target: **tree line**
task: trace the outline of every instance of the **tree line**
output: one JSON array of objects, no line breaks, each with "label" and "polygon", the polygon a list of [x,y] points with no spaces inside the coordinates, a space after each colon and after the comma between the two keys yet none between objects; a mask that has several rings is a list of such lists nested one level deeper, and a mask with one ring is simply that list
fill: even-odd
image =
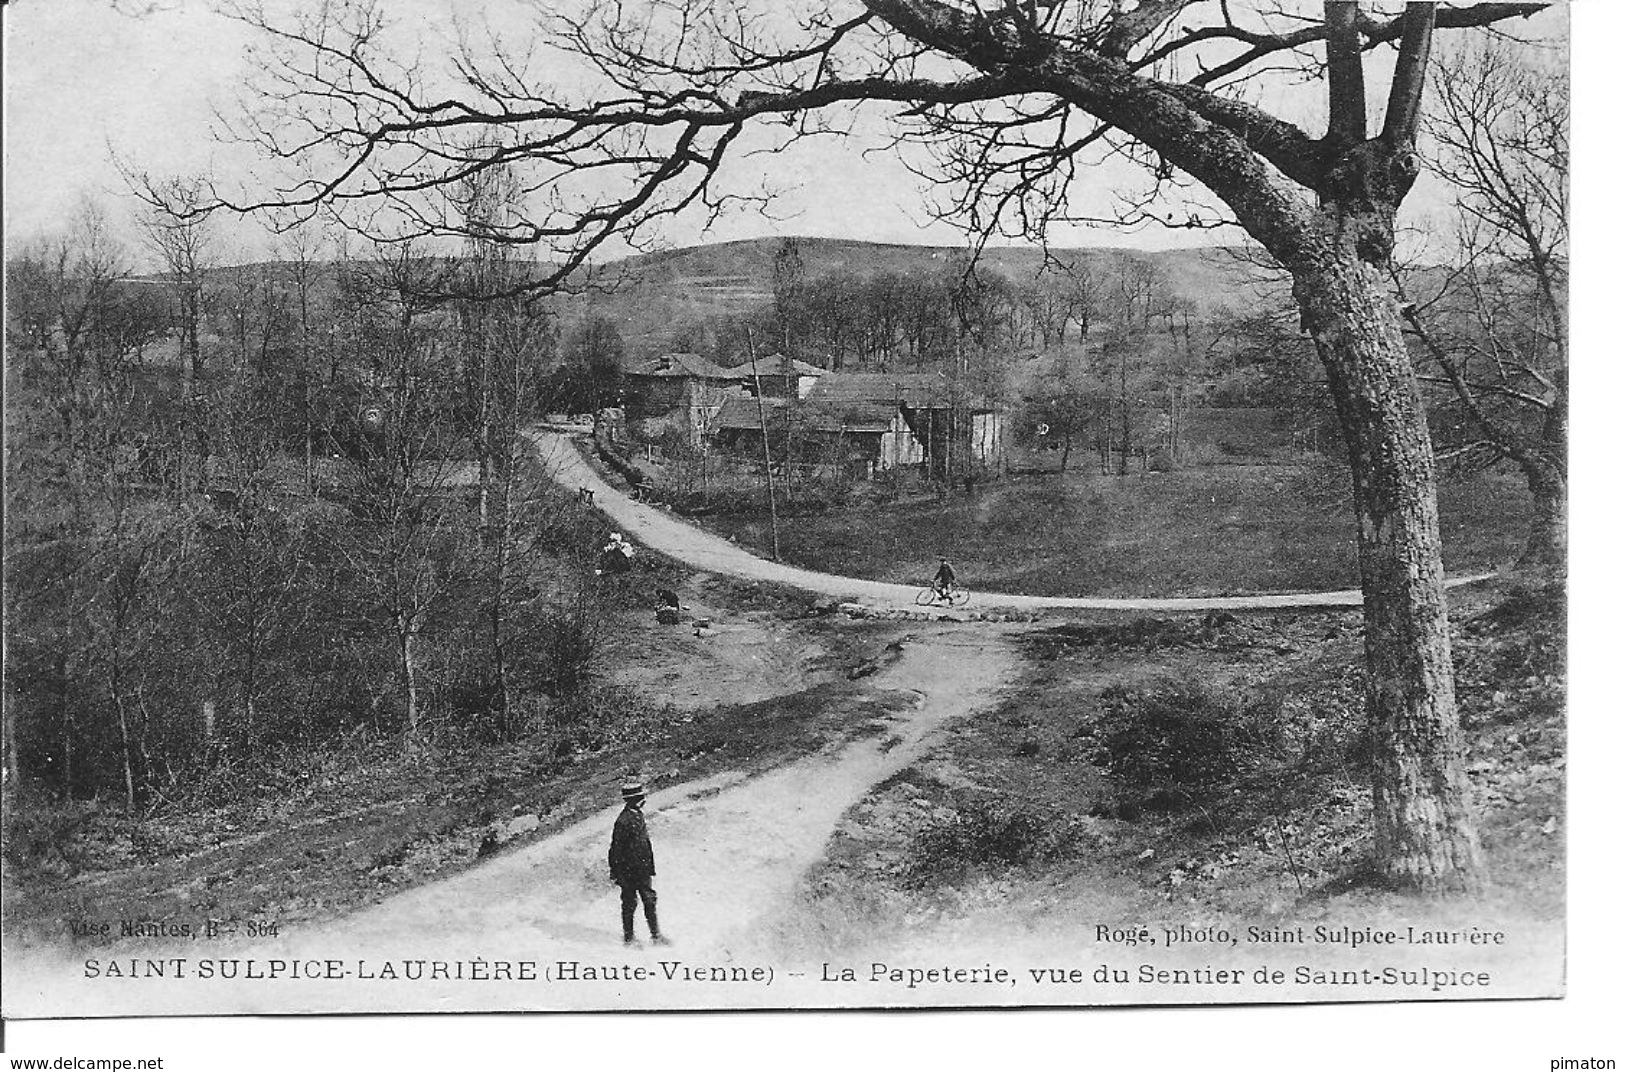
[{"label": "tree line", "polygon": [[[415,742],[445,729],[500,740],[569,714],[592,672],[600,602],[589,561],[599,523],[553,483],[518,431],[539,413],[591,404],[613,372],[615,341],[587,323],[561,337],[555,309],[520,296],[500,297],[529,267],[500,244],[470,240],[457,257],[429,257],[412,243],[351,246],[307,227],[286,234],[278,262],[245,268],[221,268],[209,220],[188,214],[189,185],[148,179],[141,186],[144,239],[169,269],[159,277],[137,277],[104,209],[87,201],[61,231],[22,247],[8,261],[8,546],[7,775],[64,795],[119,795],[130,806],[183,791],[203,773],[266,764],[280,752],[371,733]],[[471,219],[503,210],[501,178],[483,175],[460,190],[459,209]]]},{"label": "tree line", "polygon": [[1018,278],[981,264],[965,251],[941,265],[916,271],[855,272],[844,270],[809,272],[802,242],[793,237],[780,240],[771,266],[769,299],[743,314],[714,316],[677,325],[671,334],[673,348],[704,354],[726,367],[748,360],[749,338],[768,352],[780,353],[836,371],[910,372],[948,370],[985,364],[988,357],[1060,345],[1072,330],[1086,334],[1097,298],[1090,269],[1083,255],[1057,253],[1030,277]]},{"label": "tree line", "polygon": [[772,262],[771,297],[747,312],[676,325],[669,338],[672,348],[705,354],[725,368],[749,361],[749,352],[784,354],[836,372],[937,372],[969,394],[1005,403],[1014,419],[1014,431],[1031,445],[1054,447],[1064,471],[1078,449],[1096,453],[1103,473],[1126,473],[1131,466],[1176,467],[1184,461],[1186,419],[1193,406],[1269,408],[1295,441],[1316,452],[1331,451],[1338,438],[1325,375],[1286,307],[1286,287],[1224,249],[1208,255],[1264,298],[1248,309],[1197,302],[1181,291],[1154,257],[1130,251],[1046,251],[1039,267],[1026,274],[980,265],[967,253],[944,265],[918,271],[806,271],[800,239],[781,239]]}]

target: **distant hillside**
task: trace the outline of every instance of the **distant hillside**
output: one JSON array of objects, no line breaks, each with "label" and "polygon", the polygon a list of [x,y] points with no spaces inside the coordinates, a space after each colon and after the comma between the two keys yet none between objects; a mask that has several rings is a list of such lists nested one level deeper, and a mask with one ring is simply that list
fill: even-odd
[{"label": "distant hillside", "polygon": [[[581,296],[570,301],[617,322],[631,352],[645,354],[665,349],[680,324],[714,315],[741,313],[771,301],[772,264],[783,239],[774,237],[696,246],[627,258],[604,267],[603,277],[611,292]],[[1159,265],[1175,292],[1207,315],[1219,309],[1257,309],[1273,286],[1260,271],[1224,247],[1127,253],[1151,261]],[[844,239],[800,238],[800,252],[808,279],[838,272],[866,276],[884,273],[921,274],[942,272],[965,252],[959,247],[875,243]],[[1000,273],[1014,280],[1033,277],[1045,260],[1038,247],[988,247],[978,262],[979,271]],[[1101,270],[1125,251],[1104,248],[1052,249],[1050,253],[1065,260],[1080,256]]]},{"label": "distant hillside", "polygon": [[[734,276],[770,280],[773,259],[783,239],[775,237],[703,245],[631,257],[614,263],[647,280]],[[860,273],[936,271],[966,253],[962,247],[876,243],[857,240],[797,237],[809,276],[837,270]],[[1233,253],[1221,248],[1145,252],[1130,251],[1134,257],[1154,260],[1176,281],[1199,285],[1219,279],[1233,279],[1239,266]],[[1001,246],[985,248],[978,263],[982,270],[1002,272],[1013,277],[1031,275],[1043,264],[1043,251],[1033,246]],[[1121,251],[1095,247],[1051,249],[1060,258],[1079,256],[1103,263]]]},{"label": "distant hillside", "polygon": [[[773,259],[783,239],[773,237],[696,246],[629,257],[602,265],[593,274],[594,286],[584,293],[555,299],[564,325],[594,316],[604,316],[620,327],[630,358],[648,357],[672,348],[678,330],[713,316],[741,314],[771,302]],[[1276,285],[1229,249],[1217,248],[1141,252],[1101,248],[1055,249],[1050,252],[1065,261],[1080,256],[1103,272],[1114,257],[1125,254],[1157,263],[1174,291],[1206,316],[1222,309],[1257,309]],[[806,278],[813,280],[825,275],[940,274],[966,252],[961,247],[890,244],[826,238],[799,238]],[[1045,254],[1037,247],[990,247],[981,254],[977,270],[1019,280],[1031,278],[1043,264]],[[236,287],[263,268],[286,278],[292,267],[282,262],[215,268],[209,276],[220,287]],[[335,275],[332,264],[318,270],[318,288],[331,289]]]}]

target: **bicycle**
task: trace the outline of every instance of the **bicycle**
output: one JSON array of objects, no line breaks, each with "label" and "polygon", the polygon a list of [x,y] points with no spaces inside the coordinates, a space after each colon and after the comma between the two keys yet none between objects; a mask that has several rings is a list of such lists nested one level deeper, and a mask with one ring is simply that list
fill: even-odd
[{"label": "bicycle", "polygon": [[944,588],[932,584],[922,589],[916,596],[916,604],[923,607],[942,606],[958,608],[967,605],[971,597],[969,591],[956,583],[950,583]]}]

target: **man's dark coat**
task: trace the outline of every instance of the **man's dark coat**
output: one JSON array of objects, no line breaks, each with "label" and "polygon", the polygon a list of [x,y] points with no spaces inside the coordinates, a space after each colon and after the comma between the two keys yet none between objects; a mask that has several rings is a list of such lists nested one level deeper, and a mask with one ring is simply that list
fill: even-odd
[{"label": "man's dark coat", "polygon": [[609,866],[612,879],[618,883],[630,882],[635,883],[652,877],[655,873],[654,857],[643,813],[638,809],[627,807],[622,810],[615,823],[609,854]]}]

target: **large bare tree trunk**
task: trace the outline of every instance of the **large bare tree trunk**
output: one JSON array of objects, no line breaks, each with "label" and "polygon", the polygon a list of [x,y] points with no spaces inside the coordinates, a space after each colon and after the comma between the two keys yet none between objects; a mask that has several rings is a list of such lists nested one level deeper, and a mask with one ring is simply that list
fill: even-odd
[{"label": "large bare tree trunk", "polygon": [[1560,570],[1567,561],[1567,507],[1568,489],[1566,465],[1568,430],[1567,416],[1568,406],[1566,368],[1559,368],[1556,378],[1557,389],[1542,427],[1539,448],[1519,452],[1517,459],[1524,473],[1533,501],[1533,516],[1525,549],[1518,567],[1537,570]]},{"label": "large bare tree trunk", "polygon": [[1424,328],[1414,310],[1407,306],[1404,311],[1413,331],[1433,355],[1475,429],[1521,468],[1532,499],[1533,514],[1519,568],[1540,571],[1560,570],[1566,562],[1567,444],[1567,378],[1565,368],[1560,366],[1553,379],[1556,387],[1537,436],[1527,436],[1513,423],[1500,421],[1486,412],[1475,395],[1462,365]]},{"label": "large bare tree trunk", "polygon": [[[1398,306],[1383,270],[1363,258],[1350,238],[1341,239],[1329,264],[1295,276],[1295,292],[1331,380],[1354,474],[1368,669],[1366,701],[1374,739],[1373,777],[1377,859],[1389,878],[1401,885],[1425,888],[1470,888],[1478,883],[1482,863],[1467,800],[1462,738],[1455,701],[1448,617],[1444,596],[1432,448],[1409,357],[1401,335]],[[1351,231],[1340,218],[1329,225],[1340,236]]]},{"label": "large bare tree trunk", "polygon": [[1523,466],[1533,501],[1533,515],[1524,551],[1518,563],[1520,568],[1544,570],[1561,568],[1566,563],[1567,545],[1567,481],[1561,470],[1555,466],[1526,462]]}]

